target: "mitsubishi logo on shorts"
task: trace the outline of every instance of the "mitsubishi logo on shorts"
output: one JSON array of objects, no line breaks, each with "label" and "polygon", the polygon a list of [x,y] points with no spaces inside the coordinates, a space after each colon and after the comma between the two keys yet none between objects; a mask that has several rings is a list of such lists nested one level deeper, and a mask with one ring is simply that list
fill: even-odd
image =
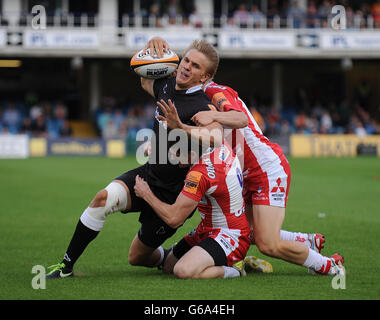
[{"label": "mitsubishi logo on shorts", "polygon": [[285,188],[281,186],[280,187],[281,181],[281,179],[279,178],[276,180],[277,186],[272,188],[271,192],[273,193],[278,192],[278,191],[283,193],[284,191],[285,193]]}]

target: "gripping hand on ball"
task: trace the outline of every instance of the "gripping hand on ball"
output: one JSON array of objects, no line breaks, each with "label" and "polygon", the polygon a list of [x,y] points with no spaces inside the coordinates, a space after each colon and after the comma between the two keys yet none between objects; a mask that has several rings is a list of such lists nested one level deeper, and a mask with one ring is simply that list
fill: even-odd
[{"label": "gripping hand on ball", "polygon": [[165,52],[169,50],[169,44],[163,39],[159,37],[153,37],[153,38],[149,40],[146,46],[145,46],[143,50],[145,53],[147,49],[150,49],[150,54],[153,58],[155,52],[157,54],[158,58],[162,58]]}]

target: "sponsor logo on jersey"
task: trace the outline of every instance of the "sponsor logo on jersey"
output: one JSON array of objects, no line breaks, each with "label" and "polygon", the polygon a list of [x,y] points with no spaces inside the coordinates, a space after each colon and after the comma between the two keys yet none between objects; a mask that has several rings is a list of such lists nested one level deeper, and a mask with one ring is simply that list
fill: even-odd
[{"label": "sponsor logo on jersey", "polygon": [[273,200],[278,201],[282,201],[285,196],[285,189],[282,185],[281,187],[281,179],[279,178],[276,180],[277,186],[273,187],[271,191],[271,196]]},{"label": "sponsor logo on jersey", "polygon": [[201,179],[202,175],[202,173],[197,171],[190,171],[188,174],[184,183],[184,191],[185,191],[192,194],[196,194],[198,189],[199,183]]},{"label": "sponsor logo on jersey", "polygon": [[215,169],[210,159],[209,158],[205,158],[204,161],[205,165],[206,163],[206,168],[208,177],[212,178],[210,179],[215,179]]}]

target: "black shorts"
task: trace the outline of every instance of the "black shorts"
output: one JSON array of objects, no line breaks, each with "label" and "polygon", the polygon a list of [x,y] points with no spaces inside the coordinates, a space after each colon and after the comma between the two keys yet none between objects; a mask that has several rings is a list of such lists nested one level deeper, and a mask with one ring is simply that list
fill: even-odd
[{"label": "black shorts", "polygon": [[[224,251],[220,246],[217,241],[212,238],[207,238],[196,244],[205,250],[210,254],[214,261],[215,266],[227,266],[227,259],[226,255]],[[192,246],[188,244],[184,238],[178,242],[173,249],[173,255],[178,259],[179,259],[190,250]]]},{"label": "black shorts", "polygon": [[[146,245],[152,248],[157,248],[173,235],[174,235],[177,229],[173,229],[162,220],[150,206],[149,204],[142,199],[136,196],[134,189],[136,174],[146,180],[146,167],[144,165],[127,172],[116,178],[115,180],[121,180],[126,184],[130,192],[131,200],[131,209],[127,212],[140,212],[139,220],[141,224],[138,234],[139,239]],[[154,194],[162,201],[169,203],[174,203],[178,195],[164,190],[157,190],[151,187]]]}]

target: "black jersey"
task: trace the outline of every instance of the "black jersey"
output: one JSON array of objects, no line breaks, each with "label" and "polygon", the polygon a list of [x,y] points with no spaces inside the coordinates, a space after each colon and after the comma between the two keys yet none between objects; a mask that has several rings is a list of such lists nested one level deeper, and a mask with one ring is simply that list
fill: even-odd
[{"label": "black jersey", "polygon": [[[170,147],[178,141],[168,141],[169,132],[172,130],[167,128],[163,122],[157,119],[157,115],[163,115],[160,108],[157,105],[153,129],[155,138],[152,141],[152,146],[150,158],[147,164],[147,181],[151,187],[172,193],[179,194],[183,186],[185,178],[189,168],[181,168],[177,165],[171,164],[167,156]],[[175,78],[166,79],[159,79],[154,81],[154,91],[155,97],[158,102],[161,98],[166,102],[171,99],[177,110],[180,119],[184,124],[191,125],[196,125],[190,120],[198,111],[210,111],[211,102],[200,86],[194,87],[188,90],[176,90],[175,87],[176,82]],[[165,159],[167,163],[161,163]]]}]

